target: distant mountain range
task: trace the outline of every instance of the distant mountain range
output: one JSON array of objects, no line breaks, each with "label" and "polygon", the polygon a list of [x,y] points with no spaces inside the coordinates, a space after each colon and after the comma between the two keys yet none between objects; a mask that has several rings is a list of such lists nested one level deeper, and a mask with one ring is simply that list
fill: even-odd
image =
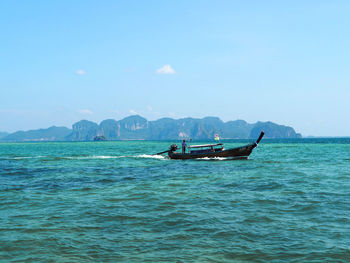
[{"label": "distant mountain range", "polygon": [[4,137],[0,138],[0,141],[14,142],[35,141],[65,141],[66,136],[68,136],[71,132],[72,134],[72,130],[65,127],[59,127],[53,126],[51,127],[46,129],[42,129],[25,131],[18,131],[10,134]]},{"label": "distant mountain range", "polygon": [[0,140],[10,142],[37,141],[91,141],[97,136],[103,136],[108,140],[175,140],[191,138],[195,140],[207,140],[213,139],[215,134],[219,134],[220,138],[225,139],[254,139],[258,137],[260,131],[265,130],[265,138],[300,138],[301,136],[291,127],[280,125],[270,122],[259,122],[250,124],[243,120],[230,121],[224,122],[220,119],[216,117],[206,117],[201,119],[193,118],[174,119],[168,118],[164,118],[153,121],[149,121],[138,115],[133,115],[118,121],[112,119],[104,120],[99,124],[86,120],[82,120],[74,124],[71,129],[53,126],[47,129],[42,129],[26,131],[20,131],[10,134],[6,134],[0,133]]},{"label": "distant mountain range", "polygon": [[0,132],[0,139],[8,135],[10,133],[4,132]]}]

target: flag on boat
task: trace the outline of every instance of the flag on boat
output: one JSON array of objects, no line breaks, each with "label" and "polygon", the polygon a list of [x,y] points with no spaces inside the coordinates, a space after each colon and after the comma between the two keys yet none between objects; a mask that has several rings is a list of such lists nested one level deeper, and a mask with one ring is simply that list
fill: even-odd
[{"label": "flag on boat", "polygon": [[216,135],[215,133],[214,138],[215,141],[219,141],[220,139],[219,135],[217,133]]}]

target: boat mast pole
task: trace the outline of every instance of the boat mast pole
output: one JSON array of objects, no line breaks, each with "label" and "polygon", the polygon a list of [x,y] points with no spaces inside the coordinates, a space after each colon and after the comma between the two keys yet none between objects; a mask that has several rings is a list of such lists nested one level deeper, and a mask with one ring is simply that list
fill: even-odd
[{"label": "boat mast pole", "polygon": [[257,146],[263,137],[265,133],[263,132],[265,131],[261,131],[260,135],[256,142],[256,144]]}]

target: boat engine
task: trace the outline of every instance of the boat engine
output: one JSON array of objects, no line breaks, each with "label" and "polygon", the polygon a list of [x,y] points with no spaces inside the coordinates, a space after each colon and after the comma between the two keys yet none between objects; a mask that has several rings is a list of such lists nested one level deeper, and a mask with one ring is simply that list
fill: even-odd
[{"label": "boat engine", "polygon": [[170,152],[173,152],[177,150],[178,148],[179,147],[175,144],[172,144],[169,149]]}]

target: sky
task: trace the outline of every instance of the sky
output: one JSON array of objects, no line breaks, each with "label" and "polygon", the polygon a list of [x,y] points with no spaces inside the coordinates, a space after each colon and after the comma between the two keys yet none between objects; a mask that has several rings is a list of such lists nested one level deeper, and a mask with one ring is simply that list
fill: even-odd
[{"label": "sky", "polygon": [[95,1],[83,0],[21,1],[3,0],[0,4],[0,131],[11,132],[49,127],[53,125],[71,127],[73,123],[83,119],[99,122],[105,119],[121,119],[130,115],[138,114],[150,120],[166,117],[174,118],[216,116],[225,121],[242,119],[248,122],[269,121],[292,127],[304,136],[350,136],[350,122],[348,118],[350,111],[350,1],[331,0],[283,1],[191,1]]}]

